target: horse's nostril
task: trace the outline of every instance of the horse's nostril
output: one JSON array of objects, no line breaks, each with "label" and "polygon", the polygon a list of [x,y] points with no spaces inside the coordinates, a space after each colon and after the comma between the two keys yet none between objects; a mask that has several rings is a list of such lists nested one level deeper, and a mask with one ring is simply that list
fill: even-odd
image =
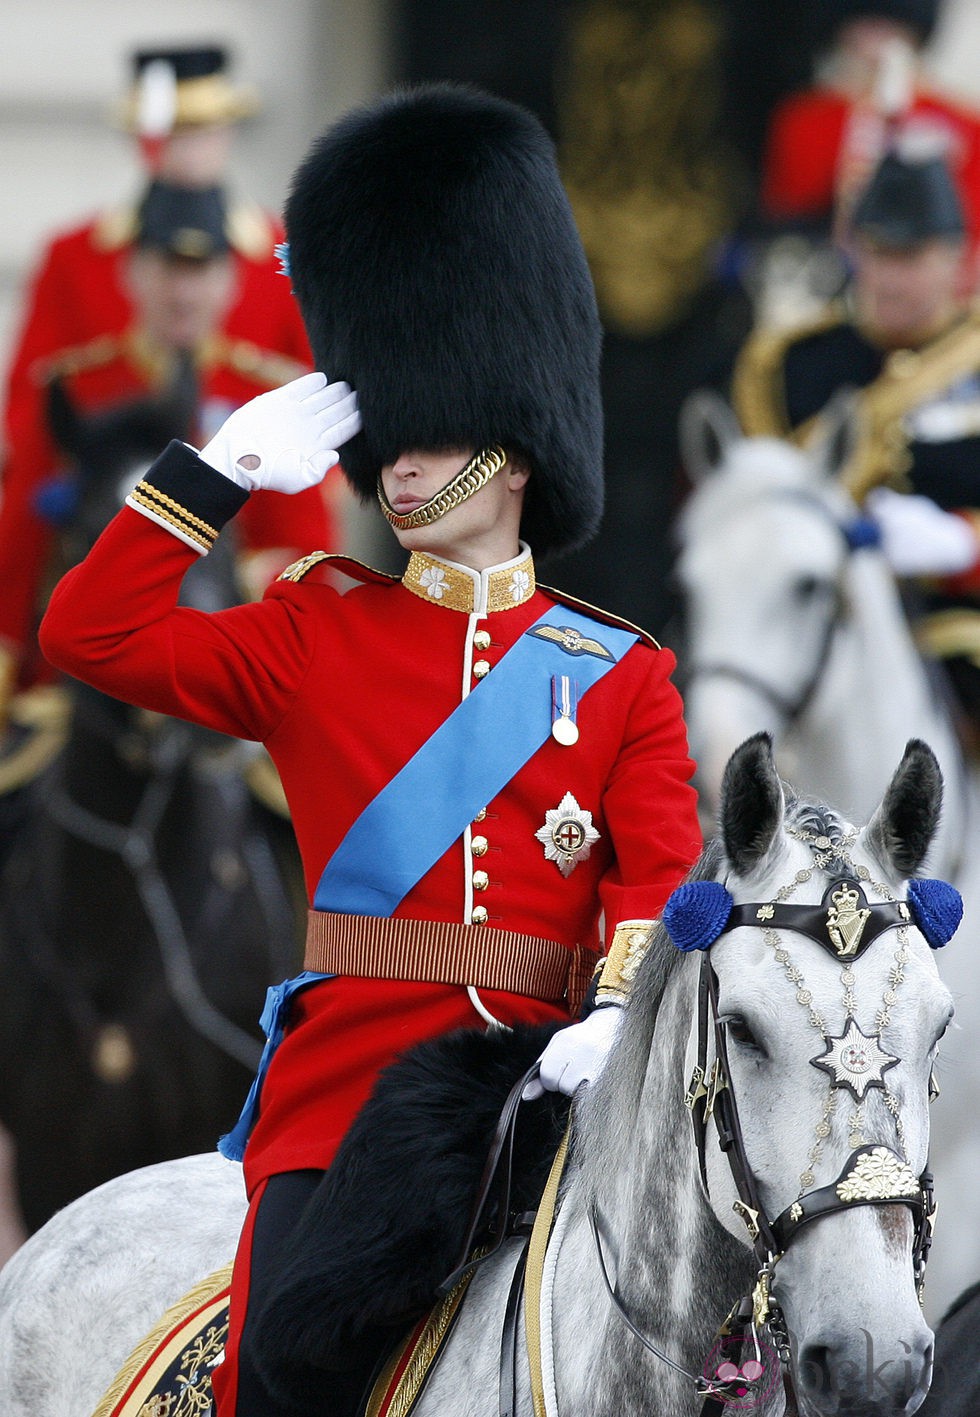
[{"label": "horse's nostril", "polygon": [[869,1335],[860,1330],[852,1341],[835,1344],[812,1343],[801,1348],[798,1367],[798,1387],[815,1413],[847,1417],[881,1417],[913,1410],[929,1386],[933,1363],[933,1343],[900,1343],[887,1354],[876,1353]]},{"label": "horse's nostril", "polygon": [[809,1344],[801,1351],[799,1363],[798,1381],[801,1389],[811,1398],[827,1395],[832,1391],[831,1378],[832,1374],[831,1351],[826,1345]]}]

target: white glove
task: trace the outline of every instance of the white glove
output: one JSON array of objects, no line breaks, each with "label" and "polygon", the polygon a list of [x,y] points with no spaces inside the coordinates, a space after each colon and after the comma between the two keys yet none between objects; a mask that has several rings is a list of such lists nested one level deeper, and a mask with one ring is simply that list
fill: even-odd
[{"label": "white glove", "polygon": [[923,405],[905,417],[905,425],[911,438],[921,442],[942,443],[976,436],[980,431],[980,400],[949,400]]},{"label": "white glove", "polygon": [[200,458],[246,491],[265,489],[292,494],[317,484],[339,460],[338,448],[362,428],[355,394],[345,382],[329,384],[322,373],[314,372],[255,398],[233,412],[199,454]]},{"label": "white glove", "polygon": [[866,508],[878,523],[882,533],[883,552],[893,572],[898,576],[935,575],[952,575],[971,569],[980,555],[980,547],[973,529],[964,518],[941,509],[929,497],[897,493],[887,488],[876,488],[866,498]]},{"label": "white glove", "polygon": [[592,1081],[600,1072],[620,1026],[623,1006],[611,1004],[597,1007],[582,1021],[561,1029],[551,1039],[538,1060],[539,1075],[527,1083],[522,1094],[523,1100],[534,1100],[547,1091],[558,1091],[571,1097],[581,1083]]}]

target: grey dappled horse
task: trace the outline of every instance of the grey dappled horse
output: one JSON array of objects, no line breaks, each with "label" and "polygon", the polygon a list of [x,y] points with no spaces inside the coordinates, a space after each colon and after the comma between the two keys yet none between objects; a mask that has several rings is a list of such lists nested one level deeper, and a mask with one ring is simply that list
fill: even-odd
[{"label": "grey dappled horse", "polygon": [[[638,972],[620,1035],[602,1076],[575,1101],[571,1163],[543,1264],[541,1314],[544,1392],[550,1417],[694,1417],[702,1408],[695,1380],[752,1379],[751,1408],[770,1417],[785,1411],[779,1348],[804,1417],[892,1417],[915,1411],[928,1384],[933,1342],[916,1294],[929,1206],[922,1204],[929,1138],[929,1091],[935,1053],[953,1009],[924,936],[900,909],[935,828],[942,788],[936,760],[925,744],[911,743],[869,825],[857,832],[831,810],[787,796],[775,772],[768,740],[760,735],[737,750],[726,773],[718,837],[701,858],[671,928],[683,951],[659,930]],[[197,1156],[112,1182],[59,1214],[0,1273],[0,1407],[7,1417],[84,1417],[160,1310],[230,1258],[244,1208],[237,1168],[217,1158]],[[420,1417],[493,1417],[498,1411],[499,1332],[518,1242],[511,1241],[478,1271],[447,1347],[416,1409]],[[860,951],[839,896],[844,955],[805,932],[851,882],[860,880],[872,924]],[[733,1304],[754,1293],[759,1323],[741,1349],[716,1334]],[[517,1417],[532,1413],[524,1344],[518,1359]],[[602,1276],[599,1253],[619,1297],[613,1302]],[[715,1132],[742,1137],[724,1153]],[[951,1226],[959,1198],[947,1206]]]}]

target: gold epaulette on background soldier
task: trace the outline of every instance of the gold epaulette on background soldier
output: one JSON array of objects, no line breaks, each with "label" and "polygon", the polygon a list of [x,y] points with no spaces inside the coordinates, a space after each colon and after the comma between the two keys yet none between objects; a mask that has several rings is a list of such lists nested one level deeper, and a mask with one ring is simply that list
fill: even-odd
[{"label": "gold epaulette on background soldier", "polygon": [[56,378],[70,377],[86,371],[105,366],[118,357],[123,347],[122,336],[115,334],[103,334],[81,345],[69,347],[36,361],[31,368],[31,374],[36,383],[40,385],[49,383]]},{"label": "gold epaulette on background soldier", "polygon": [[832,329],[846,321],[846,313],[840,304],[832,304],[810,321],[793,326],[776,328],[761,327],[754,331],[738,356],[732,380],[732,404],[742,429],[747,436],[792,436],[785,403],[785,395],[781,374],[787,351],[795,344],[814,335]]}]

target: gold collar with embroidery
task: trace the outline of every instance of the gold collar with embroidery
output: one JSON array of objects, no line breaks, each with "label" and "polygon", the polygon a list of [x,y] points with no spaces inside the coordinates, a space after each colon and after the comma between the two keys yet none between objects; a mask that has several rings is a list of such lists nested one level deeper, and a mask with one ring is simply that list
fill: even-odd
[{"label": "gold collar with embroidery", "polygon": [[533,557],[522,544],[521,554],[512,561],[480,572],[418,552],[413,551],[401,582],[414,594],[444,608],[470,614],[486,614],[515,608],[530,599],[535,592],[536,584]]}]

